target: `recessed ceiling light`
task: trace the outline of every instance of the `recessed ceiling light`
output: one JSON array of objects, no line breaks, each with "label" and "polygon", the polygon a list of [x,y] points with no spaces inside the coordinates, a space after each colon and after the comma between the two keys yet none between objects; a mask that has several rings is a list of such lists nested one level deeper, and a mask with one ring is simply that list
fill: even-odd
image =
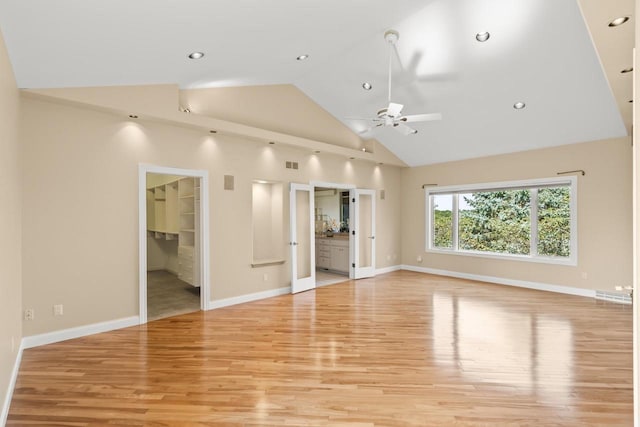
[{"label": "recessed ceiling light", "polygon": [[296,59],[299,61],[305,60],[309,58],[309,55],[307,54],[302,54],[304,55],[299,55]]},{"label": "recessed ceiling light", "polygon": [[363,152],[366,152],[366,148],[362,147],[364,148],[361,148],[362,153]]},{"label": "recessed ceiling light", "polygon": [[136,119],[139,117],[136,115],[130,114],[132,115],[127,116],[132,119]]},{"label": "recessed ceiling light", "polygon": [[372,89],[372,87],[371,83],[367,82],[366,82],[362,84],[363,89],[367,90],[368,91]]},{"label": "recessed ceiling light", "polygon": [[417,131],[419,130],[415,129],[410,133],[412,134],[416,134],[419,132]]},{"label": "recessed ceiling light", "polygon": [[271,145],[275,145],[275,143],[276,142],[272,141],[267,142]]},{"label": "recessed ceiling light", "polygon": [[621,71],[622,74],[625,74],[633,71],[633,67],[630,67],[626,68],[622,70]]},{"label": "recessed ceiling light", "polygon": [[353,160],[355,159],[355,157],[351,157],[348,159]]},{"label": "recessed ceiling light", "polygon": [[486,42],[490,37],[490,33],[488,32],[480,32],[482,33],[477,33],[475,37],[478,42]]},{"label": "recessed ceiling light", "polygon": [[194,52],[188,55],[189,60],[190,59],[200,59],[204,57],[204,53],[202,52]]},{"label": "recessed ceiling light", "polygon": [[319,150],[315,150],[314,152],[315,154],[319,154],[321,152]]},{"label": "recessed ceiling light", "polygon": [[262,184],[266,184],[269,182],[265,180],[256,180],[256,183]]},{"label": "recessed ceiling light", "polygon": [[209,132],[212,134],[216,134],[218,132],[215,130],[210,130]]},{"label": "recessed ceiling light", "polygon": [[514,109],[520,110],[525,108],[526,104],[523,102],[516,102],[513,106]]},{"label": "recessed ceiling light", "polygon": [[187,113],[191,113],[191,110],[188,108],[182,107],[180,110],[180,111],[189,114]]},{"label": "recessed ceiling light", "polygon": [[621,25],[625,23],[630,19],[629,16],[624,16],[613,19],[608,25],[610,27],[616,27]]},{"label": "recessed ceiling light", "polygon": [[379,162],[378,165],[384,165],[384,163],[383,162]]},{"label": "recessed ceiling light", "polygon": [[633,100],[630,100],[627,102],[632,103],[633,103]]}]

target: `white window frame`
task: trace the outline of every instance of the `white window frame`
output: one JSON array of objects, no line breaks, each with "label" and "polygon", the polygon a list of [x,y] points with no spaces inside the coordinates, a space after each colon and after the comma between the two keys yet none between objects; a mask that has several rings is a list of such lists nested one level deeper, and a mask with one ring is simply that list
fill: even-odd
[{"label": "white window frame", "polygon": [[[425,217],[426,221],[425,232],[425,252],[430,253],[445,254],[530,262],[576,266],[578,258],[578,237],[577,232],[578,216],[577,207],[578,181],[576,176],[563,177],[489,183],[435,187],[425,187]],[[533,192],[536,196],[531,199],[531,224],[530,255],[519,255],[477,251],[462,250],[458,249],[458,197],[453,197],[452,204],[452,248],[437,248],[433,246],[434,229],[432,195],[441,195],[504,190],[526,189],[557,186],[568,186],[570,191],[570,257],[554,257],[537,255],[537,220],[533,221],[537,216],[537,192]]]}]

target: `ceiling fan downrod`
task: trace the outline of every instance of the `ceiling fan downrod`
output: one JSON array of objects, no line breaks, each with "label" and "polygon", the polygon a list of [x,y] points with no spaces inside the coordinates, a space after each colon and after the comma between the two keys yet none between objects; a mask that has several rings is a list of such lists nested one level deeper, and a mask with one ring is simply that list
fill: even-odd
[{"label": "ceiling fan downrod", "polygon": [[388,73],[388,102],[391,103],[391,91],[392,69],[392,56],[393,52],[392,51],[395,45],[399,38],[399,34],[396,30],[390,29],[384,33],[384,37],[385,41],[389,44],[389,50]]}]

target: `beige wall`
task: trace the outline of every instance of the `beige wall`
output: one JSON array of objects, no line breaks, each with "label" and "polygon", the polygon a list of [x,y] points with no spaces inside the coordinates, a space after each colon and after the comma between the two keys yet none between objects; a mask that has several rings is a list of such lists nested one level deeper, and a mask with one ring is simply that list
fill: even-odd
[{"label": "beige wall", "polygon": [[[599,141],[428,166],[402,170],[402,264],[457,272],[581,288],[613,291],[615,285],[628,286],[632,281],[632,179],[632,151],[630,138]],[[567,266],[462,256],[425,253],[425,213],[424,192],[421,187],[424,183],[436,183],[441,186],[555,177],[558,171],[584,169],[587,175],[578,177],[578,266]],[[423,258],[422,262],[417,261],[418,256]]]},{"label": "beige wall", "polygon": [[20,157],[18,139],[18,131],[19,95],[13,75],[13,71],[9,61],[2,36],[0,35],[0,191],[2,198],[0,205],[0,224],[2,224],[2,237],[0,241],[0,406],[4,402],[21,337],[21,297],[22,290],[21,255],[22,251],[21,224],[21,198]]},{"label": "beige wall", "polygon": [[[21,119],[24,147],[24,178],[26,191],[24,197],[24,308],[35,308],[35,320],[24,323],[25,336],[130,316],[138,314],[137,197],[138,163],[173,167],[208,170],[210,178],[211,299],[216,300],[288,286],[290,282],[290,264],[252,269],[252,181],[258,179],[285,182],[309,182],[313,180],[353,184],[363,188],[386,189],[386,199],[377,202],[378,234],[378,268],[399,263],[400,245],[400,169],[328,154],[315,155],[310,151],[253,141],[153,122],[132,121],[126,117],[24,97]],[[235,191],[223,190],[223,175],[235,176]],[[53,304],[64,304],[64,317],[52,317]],[[299,170],[285,169],[286,160],[299,162]],[[286,227],[281,240],[288,241]],[[288,225],[288,208],[284,216]],[[288,207],[288,191],[285,202]]]}]

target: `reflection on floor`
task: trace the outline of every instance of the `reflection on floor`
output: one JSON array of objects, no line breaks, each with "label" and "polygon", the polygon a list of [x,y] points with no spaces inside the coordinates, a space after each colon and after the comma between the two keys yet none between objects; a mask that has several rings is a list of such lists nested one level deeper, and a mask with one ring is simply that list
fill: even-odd
[{"label": "reflection on floor", "polygon": [[206,426],[431,426],[502,427],[529,426],[558,427],[633,426],[633,306],[575,296],[404,271],[399,271],[294,294],[277,296],[204,313],[199,312],[24,350],[6,427],[43,425],[74,426]]},{"label": "reflection on floor", "polygon": [[200,288],[191,286],[191,285],[177,278],[177,276],[169,272],[160,270],[147,272],[147,317],[148,321],[183,314],[200,310]]},{"label": "reflection on floor", "polygon": [[340,274],[332,272],[322,269],[316,269],[316,287],[324,286],[342,282],[349,280],[348,275]]}]

